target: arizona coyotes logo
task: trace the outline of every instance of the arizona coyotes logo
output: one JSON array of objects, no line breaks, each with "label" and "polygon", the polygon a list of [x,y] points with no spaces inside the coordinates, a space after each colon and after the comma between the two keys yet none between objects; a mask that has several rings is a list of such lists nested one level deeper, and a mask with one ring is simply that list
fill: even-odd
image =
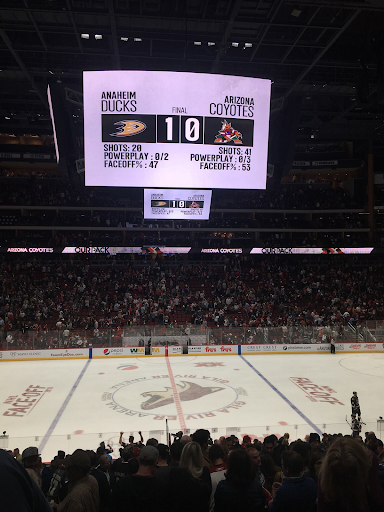
[{"label": "arizona coyotes logo", "polygon": [[110,134],[111,136],[122,137],[136,135],[142,132],[147,128],[146,124],[141,121],[133,120],[122,120],[113,124],[117,126],[119,131]]},{"label": "arizona coyotes logo", "polygon": [[222,143],[233,142],[236,144],[242,144],[242,134],[238,131],[231,127],[231,123],[229,123],[225,120],[222,124],[222,128],[216,136],[214,143]]},{"label": "arizona coyotes logo", "polygon": [[[219,391],[225,388],[217,387],[204,387],[192,382],[182,381],[182,384],[176,384],[178,394],[181,401],[189,401],[194,400]],[[142,397],[149,397],[147,401],[146,401],[141,404],[141,410],[150,410],[164,406],[174,402],[173,393],[172,389],[170,387],[166,387],[164,391],[151,391],[142,393]]]}]

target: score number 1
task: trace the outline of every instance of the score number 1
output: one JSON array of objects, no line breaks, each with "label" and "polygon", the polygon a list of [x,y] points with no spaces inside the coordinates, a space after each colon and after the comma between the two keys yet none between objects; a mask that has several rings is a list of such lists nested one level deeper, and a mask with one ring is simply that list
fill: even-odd
[{"label": "score number 1", "polygon": [[192,117],[184,116],[169,116],[157,115],[157,142],[178,143],[180,142],[185,143],[203,144],[203,117],[201,116]]}]

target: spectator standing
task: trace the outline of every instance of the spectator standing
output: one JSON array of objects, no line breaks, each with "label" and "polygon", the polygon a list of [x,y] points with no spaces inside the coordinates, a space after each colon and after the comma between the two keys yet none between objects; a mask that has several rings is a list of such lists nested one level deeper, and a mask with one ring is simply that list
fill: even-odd
[{"label": "spectator standing", "polygon": [[139,469],[136,474],[119,479],[112,493],[111,499],[110,510],[114,512],[168,512],[166,492],[166,485],[159,479],[154,478],[159,451],[153,446],[146,446],[141,451],[139,457]]},{"label": "spectator standing", "polygon": [[170,460],[170,464],[166,466],[159,466],[155,474],[155,477],[160,479],[168,484],[169,480],[169,476],[171,471],[173,467],[179,467],[180,460],[183,449],[183,446],[180,441],[176,441],[169,447]]},{"label": "spectator standing", "polygon": [[285,451],[282,456],[282,464],[283,484],[273,483],[274,499],[269,505],[269,512],[286,512],[290,511],[299,512],[316,512],[317,487],[315,483],[312,479],[303,476],[304,466],[304,462],[301,456],[296,451]]},{"label": "spectator standing", "polygon": [[225,460],[225,456],[223,448],[218,444],[213,444],[209,449],[208,455],[211,462],[210,473],[221,471],[227,469],[227,461]]},{"label": "spectator standing", "polygon": [[278,439],[275,435],[270,435],[265,438],[263,443],[263,447],[261,453],[262,454],[267,454],[271,455],[273,459],[276,466],[281,467],[281,454],[285,449],[285,445],[279,444]]},{"label": "spectator standing", "polygon": [[264,510],[265,496],[261,484],[255,477],[255,468],[250,457],[246,451],[242,450],[234,450],[230,452],[228,459],[228,467],[226,472],[225,479],[219,482],[214,496],[214,512],[221,512],[246,511],[261,512]]},{"label": "spectator standing", "polygon": [[64,466],[66,467],[68,480],[68,493],[64,500],[58,504],[53,506],[53,510],[59,512],[99,512],[100,508],[99,499],[99,490],[97,481],[89,472],[91,468],[91,462],[89,456],[84,450],[78,449],[70,456],[64,460]]},{"label": "spectator standing", "polygon": [[265,482],[263,486],[267,489],[272,496],[272,489],[273,483],[277,482],[281,482],[281,473],[280,469],[276,467],[272,457],[267,454],[262,454],[260,457],[261,464],[260,469],[265,478]]},{"label": "spectator standing", "polygon": [[13,456],[18,462],[22,462],[22,456],[19,451],[19,448],[15,448],[13,452]]},{"label": "spectator standing", "polygon": [[318,500],[318,512],[382,512],[384,508],[384,492],[379,481],[379,470],[377,458],[373,452],[369,452],[360,442],[354,439],[337,438],[328,449],[321,467],[319,477]]},{"label": "spectator standing", "polygon": [[113,488],[116,482],[116,479],[114,474],[111,470],[110,472],[111,467],[111,463],[108,455],[106,454],[105,454],[99,457],[99,465],[97,468],[101,470],[105,475],[110,489],[114,489]]},{"label": "spectator standing", "polygon": [[251,447],[246,450],[251,459],[253,466],[255,470],[255,476],[262,486],[266,485],[265,484],[265,477],[262,472],[261,469],[261,460],[259,451],[255,448]]},{"label": "spectator standing", "polygon": [[66,490],[64,486],[67,475],[66,470],[64,464],[64,458],[55,457],[52,466],[53,476],[51,480],[47,496],[48,501],[58,503],[63,500],[66,494]]},{"label": "spectator standing", "polygon": [[209,470],[203,463],[203,457],[201,448],[198,442],[190,442],[184,446],[180,461],[179,468],[173,468],[170,473],[169,482],[169,487],[172,491],[170,496],[171,502],[170,510],[173,512],[197,512],[208,512],[211,492],[211,480]]},{"label": "spectator standing", "polygon": [[225,475],[227,468],[227,460],[225,460],[225,456],[223,446],[219,444],[213,444],[209,449],[209,456],[212,463],[210,468],[212,488],[210,504],[210,512],[213,512],[214,508],[214,496],[219,482],[225,479]]},{"label": "spectator standing", "polygon": [[159,452],[159,456],[157,464],[158,469],[162,467],[166,467],[168,466],[169,454],[169,448],[166,444],[159,443],[156,448],[157,448]]},{"label": "spectator standing", "polygon": [[208,454],[208,449],[210,437],[210,433],[208,430],[202,429],[198,429],[192,436],[192,440],[200,445],[202,451],[203,461],[204,466],[210,468],[211,463]]},{"label": "spectator standing", "polygon": [[96,468],[98,461],[98,457],[96,453],[92,450],[88,450],[87,453],[90,459],[91,465],[90,475],[96,479],[98,484],[100,505],[100,512],[106,512],[108,508],[110,497],[110,487],[106,476],[104,472],[100,469]]},{"label": "spectator standing", "polygon": [[[120,458],[114,461],[111,468],[114,473],[116,478],[116,483],[120,478],[124,478],[127,475],[137,473],[139,466],[138,462],[136,458],[132,458],[132,449],[126,448],[120,450]],[[136,448],[139,452],[140,452],[140,449]]]},{"label": "spectator standing", "polygon": [[41,479],[38,474],[37,471],[40,453],[39,455],[37,447],[29,447],[24,450],[22,454],[22,463],[24,467],[34,482],[41,488]]},{"label": "spectator standing", "polygon": [[9,454],[5,450],[0,450],[0,488],[1,510],[5,512],[20,512],[51,512],[51,508],[38,485],[28,475],[26,469]]}]

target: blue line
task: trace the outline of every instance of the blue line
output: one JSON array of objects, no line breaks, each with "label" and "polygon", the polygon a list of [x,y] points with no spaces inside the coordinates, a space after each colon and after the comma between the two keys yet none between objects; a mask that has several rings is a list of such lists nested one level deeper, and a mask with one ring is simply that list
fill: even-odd
[{"label": "blue line", "polygon": [[313,423],[304,414],[280,391],[265,377],[249,362],[245,359],[243,355],[240,355],[240,358],[267,384],[298,414],[303,418],[305,422],[309,424],[318,434],[322,435],[322,431]]},{"label": "blue line", "polygon": [[92,359],[88,359],[85,365],[74,384],[66,398],[55,417],[52,423],[48,429],[40,444],[38,448],[40,454],[44,448],[62,416],[70,400],[74,394],[90,363]]}]

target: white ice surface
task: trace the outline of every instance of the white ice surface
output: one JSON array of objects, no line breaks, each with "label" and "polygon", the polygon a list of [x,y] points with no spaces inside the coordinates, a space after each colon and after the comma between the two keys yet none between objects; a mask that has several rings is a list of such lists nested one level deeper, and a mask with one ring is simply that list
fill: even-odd
[{"label": "white ice surface", "polygon": [[[298,355],[277,355],[225,356],[186,356],[169,358],[170,373],[165,357],[146,357],[82,360],[0,362],[0,377],[1,431],[6,431],[9,436],[9,449],[36,446],[41,448],[43,461],[48,461],[61,449],[71,453],[75,448],[96,449],[102,440],[111,443],[114,449],[114,457],[118,457],[118,439],[120,430],[125,432],[125,439],[132,432],[138,441],[137,430],[142,430],[144,438],[155,437],[165,443],[165,418],[169,419],[169,432],[178,432],[183,424],[192,432],[198,428],[210,429],[213,438],[234,433],[239,436],[250,434],[261,438],[272,433],[279,435],[289,432],[292,440],[314,431],[316,426],[319,432],[333,432],[351,433],[345,419],[350,417],[350,399],[353,390],[358,392],[364,422],[363,431],[373,430],[380,436],[376,421],[384,412],[382,388],[384,376],[384,354],[342,354]],[[8,397],[20,397],[31,384],[53,389],[44,393],[30,412],[21,413],[16,417],[3,415],[13,407]],[[292,378],[308,379],[321,389],[310,387],[305,391],[293,382]],[[176,387],[181,408],[178,415],[173,398],[172,379]],[[312,402],[307,396],[312,390],[320,394]],[[322,393],[341,403],[322,401]],[[144,405],[153,400],[152,409]],[[247,365],[247,360],[257,372]],[[78,379],[85,367],[84,375]]]}]

